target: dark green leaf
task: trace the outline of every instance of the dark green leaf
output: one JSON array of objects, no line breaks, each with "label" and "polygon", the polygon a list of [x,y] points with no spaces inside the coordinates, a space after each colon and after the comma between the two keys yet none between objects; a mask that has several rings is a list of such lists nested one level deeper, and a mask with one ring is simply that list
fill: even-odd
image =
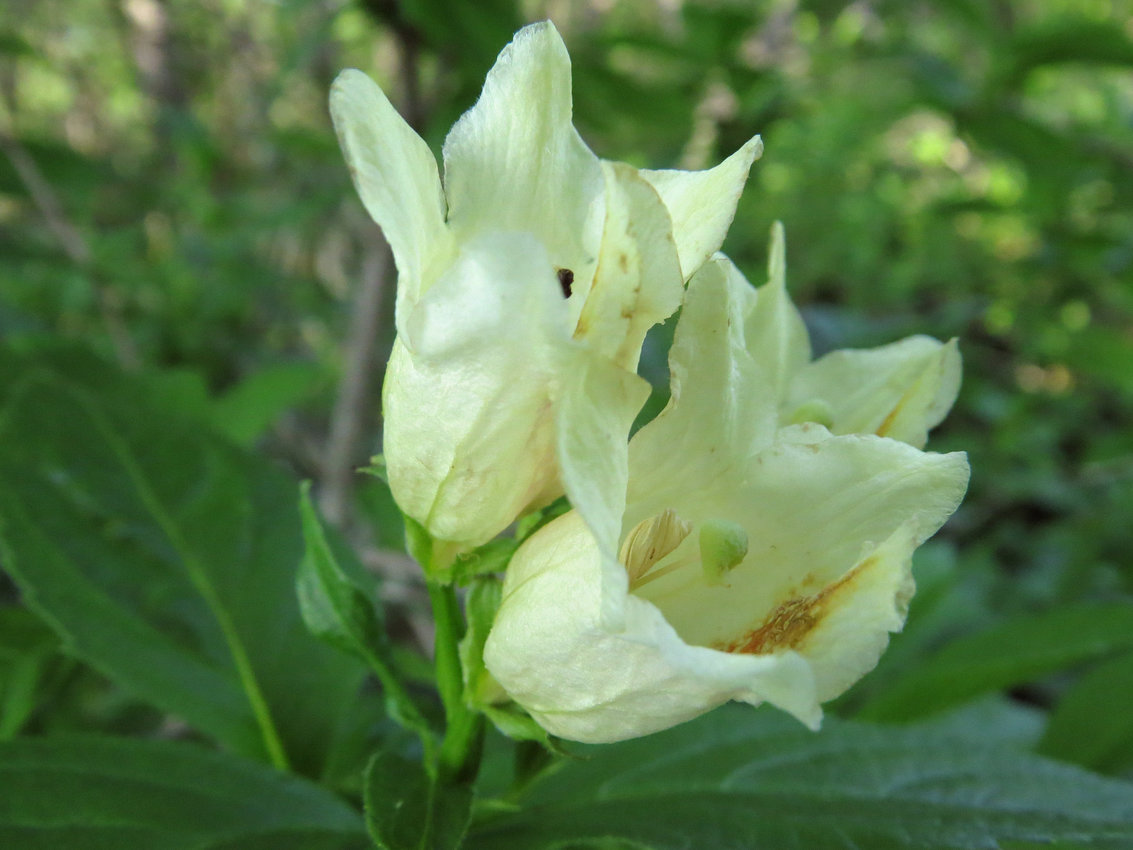
[{"label": "dark green leaf", "polygon": [[0,607],[0,740],[11,738],[19,731],[35,709],[39,686],[58,646],[58,638],[42,621],[23,608],[17,607]]},{"label": "dark green leaf", "polygon": [[300,507],[306,551],[300,569],[297,586],[301,612],[308,629],[321,639],[364,660],[379,679],[385,691],[390,715],[427,739],[431,733],[427,724],[400,681],[372,592],[367,594],[342,568],[311,500],[309,484],[303,484]]},{"label": "dark green leaf", "polygon": [[366,845],[360,816],[328,792],[310,783],[236,757],[186,744],[106,738],[66,737],[41,739],[19,739],[0,744],[0,846],[21,850],[110,850],[199,850],[203,848],[291,848],[295,850],[359,850]]},{"label": "dark green leaf", "polygon": [[373,839],[384,850],[455,850],[459,845],[467,827],[472,799],[472,791],[464,785],[453,786],[437,783],[426,771],[420,761],[412,761],[392,753],[383,752],[375,755],[367,770],[365,794],[367,824]]},{"label": "dark green leaf", "polygon": [[1117,21],[1092,20],[1081,17],[1068,19],[1048,19],[1037,25],[1022,30],[1013,36],[1010,51],[1013,68],[1018,75],[1039,66],[1065,62],[1128,65],[1133,64],[1133,40]]},{"label": "dark green leaf", "polygon": [[1125,654],[1101,664],[1086,674],[1062,697],[1051,716],[1047,730],[1040,744],[1040,750],[1050,756],[1074,762],[1097,770],[1114,771],[1133,765],[1133,682],[1133,654]]},{"label": "dark green leaf", "polygon": [[1117,603],[1108,605],[1080,605],[1037,615],[1021,616],[973,635],[955,641],[935,655],[924,660],[904,677],[863,707],[858,716],[873,720],[903,720],[916,718],[957,705],[976,696],[1028,681],[1119,649],[1133,646],[1133,604]]},{"label": "dark green leaf", "polygon": [[213,418],[219,429],[240,445],[252,445],[280,415],[309,396],[323,372],[311,363],[293,363],[266,368],[249,376],[213,403]]},{"label": "dark green leaf", "polygon": [[635,741],[581,750],[586,759],[565,763],[535,785],[518,813],[500,814],[473,829],[465,846],[471,850],[529,850],[591,845],[603,840],[660,848],[771,848],[775,850],[935,848],[993,850],[1006,841],[1070,841],[1111,849],[1133,844],[1133,785],[1106,779],[1021,752],[974,727],[961,730],[950,724],[890,728],[828,720],[821,733],[811,733],[787,717],[744,707],[726,707],[676,729]]},{"label": "dark green leaf", "polygon": [[303,548],[292,482],[271,466],[210,437],[197,423],[186,422],[149,403],[146,394],[115,371],[71,353],[8,366],[23,377],[0,416],[0,553],[29,605],[57,631],[69,651],[91,663],[124,688],[243,753],[289,761],[304,771],[316,773],[364,674],[364,667],[320,644],[302,627],[293,582]]}]

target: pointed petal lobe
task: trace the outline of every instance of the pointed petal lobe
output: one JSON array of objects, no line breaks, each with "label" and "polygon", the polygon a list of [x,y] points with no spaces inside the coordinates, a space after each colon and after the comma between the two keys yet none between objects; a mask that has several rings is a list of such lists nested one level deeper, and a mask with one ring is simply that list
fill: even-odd
[{"label": "pointed petal lobe", "polygon": [[449,243],[445,222],[445,204],[435,158],[426,144],[400,116],[377,85],[361,71],[345,70],[334,81],[330,98],[330,110],[340,144],[362,202],[372,217],[381,227],[391,246],[399,272],[398,311],[404,311],[403,302],[413,303],[421,293],[427,268],[432,258],[446,255]]},{"label": "pointed petal lobe", "polygon": [[818,398],[829,409],[834,433],[873,433],[902,441],[919,448],[925,445],[928,431],[942,420],[956,398],[960,386],[961,360],[955,340],[943,344],[927,336],[914,336],[874,349],[834,351],[801,369],[792,383],[783,407],[784,415],[790,418],[792,411]]},{"label": "pointed petal lobe", "polygon": [[639,173],[658,190],[672,218],[683,275],[686,280],[721,246],[734,217],[738,201],[752,164],[762,154],[763,146],[760,136],[756,136],[714,168],[702,171],[660,170],[644,170]]},{"label": "pointed petal lobe", "polygon": [[524,27],[501,53],[486,80],[479,101],[455,124],[444,144],[445,188],[449,206],[449,221],[455,233],[470,235],[487,230],[532,232],[542,240],[555,266],[572,270],[576,280],[590,280],[596,260],[602,224],[601,197],[604,184],[598,158],[585,145],[571,123],[572,114],[570,61],[561,38],[550,21]]}]

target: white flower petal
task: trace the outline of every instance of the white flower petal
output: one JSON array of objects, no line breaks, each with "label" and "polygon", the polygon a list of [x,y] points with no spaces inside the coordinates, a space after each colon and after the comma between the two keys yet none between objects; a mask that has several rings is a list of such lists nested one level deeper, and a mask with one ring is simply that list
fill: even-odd
[{"label": "white flower petal", "polygon": [[686,521],[696,525],[714,518],[738,523],[748,534],[748,554],[741,565],[729,571],[724,586],[706,585],[696,568],[673,572],[635,591],[658,607],[685,641],[696,645],[767,652],[793,647],[767,634],[776,612],[839,579],[880,541],[888,540],[899,528],[910,527],[918,544],[936,531],[959,504],[967,485],[968,469],[965,455],[924,453],[896,441],[870,436],[832,436],[820,426],[805,425],[783,430],[775,444],[746,459],[735,458],[736,470],[700,490],[686,485],[686,497],[669,505]]},{"label": "white flower petal", "polygon": [[[602,556],[615,563],[625,503],[628,473],[627,442],[633,421],[649,395],[649,385],[645,380],[606,361],[588,354],[579,354],[565,374],[556,407],[557,456],[564,489],[570,493],[572,506],[586,521]],[[624,571],[602,574],[603,581],[614,580],[614,587],[602,588],[606,601],[626,592]],[[620,627],[621,608],[617,605],[602,609],[607,620],[613,627]]]},{"label": "white flower petal", "polygon": [[400,116],[377,85],[361,71],[345,70],[334,81],[330,97],[330,110],[341,147],[364,206],[383,231],[392,248],[399,275],[397,298],[399,313],[404,311],[403,303],[413,304],[422,292],[429,263],[446,259],[451,244],[445,224],[445,203],[435,158],[426,144]]},{"label": "white flower petal", "polygon": [[582,742],[603,743],[637,736],[678,724],[733,698],[756,704],[769,698],[814,726],[820,717],[810,668],[796,652],[762,657],[731,655],[685,644],[652,605],[624,594],[615,601],[624,606],[624,627],[613,631],[603,621],[603,590],[613,583],[599,578],[601,570],[623,571],[620,565],[604,560],[581,516],[573,512],[552,522],[524,544],[514,557],[504,584],[503,600],[485,649],[485,664],[498,682],[552,734]]},{"label": "white flower petal", "polygon": [[817,621],[792,648],[804,656],[813,669],[820,702],[837,697],[875,667],[889,640],[889,633],[902,630],[915,588],[912,572],[912,555],[918,544],[918,531],[911,522],[899,528],[844,575],[821,591],[809,613]]},{"label": "white flower petal", "polygon": [[606,215],[598,266],[592,283],[576,281],[571,301],[582,305],[574,336],[589,348],[627,369],[636,369],[645,336],[650,327],[666,319],[680,306],[684,288],[668,213],[656,191],[631,166],[603,162],[602,167],[607,189]]},{"label": "white flower petal", "polygon": [[657,189],[671,215],[683,275],[686,280],[721,246],[734,217],[737,204],[752,164],[762,154],[763,146],[760,137],[756,136],[715,168],[695,172],[676,170],[644,170],[639,173]]},{"label": "white flower petal", "polygon": [[709,482],[728,474],[738,459],[747,457],[754,446],[769,442],[776,426],[776,407],[770,403],[766,371],[749,355],[744,323],[756,300],[755,292],[723,256],[704,265],[689,284],[670,354],[671,400],[663,411],[636,434],[630,446],[630,500],[635,507],[626,521],[631,525],[659,511],[692,481]]},{"label": "white flower petal", "polygon": [[564,362],[576,348],[569,338],[567,309],[548,258],[538,241],[524,234],[491,234],[469,243],[447,273],[428,291],[405,322],[406,331],[394,346],[383,390],[385,455],[391,488],[402,511],[422,523],[435,538],[471,547],[490,540],[524,510],[557,493],[552,403]]},{"label": "white flower petal", "polygon": [[544,244],[555,267],[570,269],[577,280],[588,281],[593,274],[601,234],[603,179],[599,161],[582,140],[572,125],[570,60],[560,36],[550,21],[524,27],[501,53],[486,80],[479,100],[455,125],[444,143],[445,181],[450,226],[461,238],[489,230],[533,232]]},{"label": "white flower petal", "polygon": [[942,420],[958,395],[961,375],[961,360],[955,340],[943,344],[927,336],[915,336],[875,349],[835,351],[804,367],[794,377],[783,406],[785,416],[815,399],[821,399],[830,410],[835,433],[873,433],[903,441],[919,448],[925,445],[928,431]]},{"label": "white flower petal", "polygon": [[[811,354],[809,337],[802,319],[787,293],[785,279],[785,238],[782,223],[774,222],[771,235],[768,268],[768,283],[758,289],[755,308],[748,314],[746,332],[752,357],[766,369],[772,382],[774,399],[782,399],[787,392],[791,381],[801,368],[809,362]],[[733,274],[742,277],[737,269]]]}]

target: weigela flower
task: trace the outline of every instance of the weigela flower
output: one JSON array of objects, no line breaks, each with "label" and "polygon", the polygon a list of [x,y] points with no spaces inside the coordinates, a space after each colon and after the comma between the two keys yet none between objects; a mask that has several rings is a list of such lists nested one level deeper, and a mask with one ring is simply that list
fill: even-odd
[{"label": "weigela flower", "polygon": [[[913,340],[870,352],[841,353],[810,363],[805,333],[783,290],[783,244],[776,230],[769,284],[758,291],[722,256],[703,266],[690,283],[670,356],[672,400],[663,412],[630,440],[625,463],[598,460],[581,446],[563,456],[564,479],[574,510],[545,526],[521,546],[508,568],[500,606],[485,648],[485,663],[499,684],[551,734],[595,744],[642,735],[687,720],[727,700],[774,704],[814,728],[821,718],[820,703],[840,694],[875,665],[892,632],[902,627],[913,588],[910,556],[956,509],[966,488],[968,469],[964,454],[931,454],[914,447],[952,402],[958,366],[955,346]],[[809,405],[830,427],[806,414]]]},{"label": "weigela flower", "polygon": [[450,554],[490,540],[520,514],[550,501],[562,491],[555,445],[574,438],[599,446],[616,438],[600,430],[633,419],[649,389],[634,373],[646,331],[678,308],[686,279],[721,245],[749,168],[762,147],[757,137],[714,169],[702,172],[642,171],[597,159],[572,126],[570,61],[556,29],[547,21],[521,30],[490,71],[478,102],[453,127],[444,144],[444,185],[428,146],[396,112],[378,87],[360,71],[345,71],[333,85],[330,111],[362,202],[390,241],[399,274],[396,307],[397,336],[383,389],[384,452],[391,489],[400,507]]}]

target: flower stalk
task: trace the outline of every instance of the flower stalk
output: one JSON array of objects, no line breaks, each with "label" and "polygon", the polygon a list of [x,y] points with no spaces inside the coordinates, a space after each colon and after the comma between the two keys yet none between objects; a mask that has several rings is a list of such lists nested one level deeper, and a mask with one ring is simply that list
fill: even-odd
[{"label": "flower stalk", "polygon": [[441,781],[457,783],[471,781],[475,776],[479,766],[483,728],[482,716],[467,705],[465,700],[462,671],[458,647],[464,632],[464,620],[454,586],[429,581],[427,587],[435,624],[435,668],[437,685],[445,716],[445,730],[437,760],[438,777]]}]

